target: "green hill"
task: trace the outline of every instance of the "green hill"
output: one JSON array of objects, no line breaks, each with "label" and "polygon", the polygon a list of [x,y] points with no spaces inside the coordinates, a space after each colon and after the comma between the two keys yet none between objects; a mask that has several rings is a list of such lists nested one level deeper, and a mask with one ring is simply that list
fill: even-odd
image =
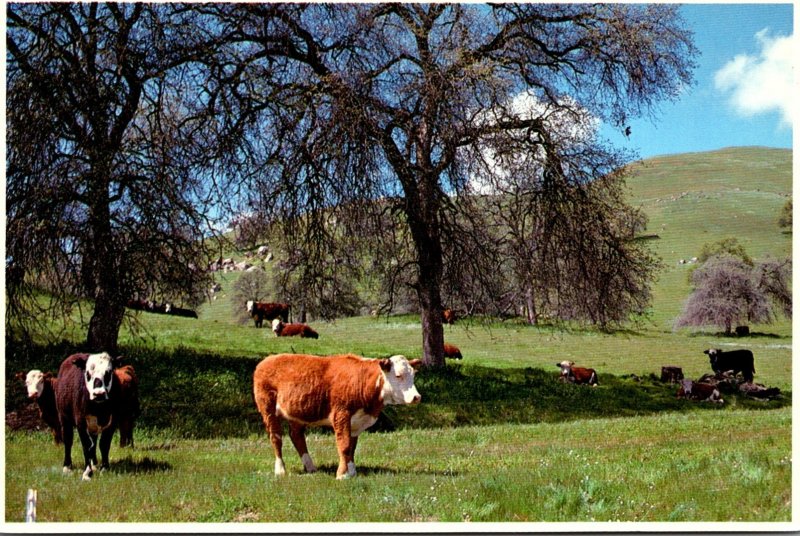
[{"label": "green hill", "polygon": [[[791,234],[778,227],[777,222],[781,208],[792,196],[792,150],[756,147],[725,148],[717,151],[664,156],[650,159],[631,165],[631,176],[628,181],[632,204],[641,207],[649,217],[647,233],[659,236],[649,242],[666,265],[654,290],[654,317],[658,327],[667,328],[679,313],[689,291],[687,275],[692,265],[689,261],[699,255],[703,245],[729,237],[736,237],[753,258],[762,259],[768,256],[783,257],[791,254]],[[680,264],[681,258],[688,263]]]}]

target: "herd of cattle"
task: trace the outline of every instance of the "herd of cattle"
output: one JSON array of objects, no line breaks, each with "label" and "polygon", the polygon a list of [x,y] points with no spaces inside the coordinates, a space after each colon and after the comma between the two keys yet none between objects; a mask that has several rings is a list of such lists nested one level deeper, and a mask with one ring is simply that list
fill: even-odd
[{"label": "herd of cattle", "polygon": [[[418,404],[422,398],[414,385],[415,370],[420,366],[422,360],[396,355],[386,359],[370,359],[349,354],[324,357],[300,354],[280,354],[267,357],[258,364],[253,375],[253,396],[275,453],[275,475],[286,474],[282,454],[283,421],[288,421],[289,435],[307,472],[317,471],[306,446],[305,431],[307,426],[328,426],[333,428],[339,455],[337,479],[355,476],[354,453],[360,433],[375,424],[385,404]],[[98,436],[101,458],[100,468],[107,468],[110,445],[114,432],[120,429],[120,447],[133,446],[134,422],[140,411],[137,376],[132,366],[121,364],[122,357],[113,358],[107,353],[91,354],[79,353],[67,357],[62,363],[56,376],[36,370],[16,375],[25,381],[28,397],[36,401],[42,420],[52,429],[55,442],[64,446],[63,472],[70,472],[72,467],[71,453],[74,429],[77,429],[84,457],[83,480],[90,480],[98,464],[97,456]],[[737,383],[745,394],[763,398],[777,394],[777,389],[767,389],[752,382],[755,372],[753,355],[750,350],[722,351],[718,349],[705,350],[715,375],[706,375],[698,381],[685,380],[679,367],[665,367],[669,381],[680,383],[677,397],[722,403],[717,384],[741,373],[745,383]],[[248,310],[260,326],[264,319],[272,320],[273,331],[279,336],[295,335],[317,338],[318,334],[306,324],[288,324],[288,305],[247,302]],[[575,366],[574,362],[565,360],[555,365],[561,369],[559,379],[564,382],[597,386],[599,376],[594,369]],[[445,344],[446,357],[462,359],[461,350],[450,344]]]}]

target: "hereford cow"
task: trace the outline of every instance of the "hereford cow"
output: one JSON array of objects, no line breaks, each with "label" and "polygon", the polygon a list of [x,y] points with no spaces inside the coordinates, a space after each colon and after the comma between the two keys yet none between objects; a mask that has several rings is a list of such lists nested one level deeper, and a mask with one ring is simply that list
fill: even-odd
[{"label": "hereford cow", "polygon": [[692,400],[716,402],[720,404],[724,403],[719,391],[715,386],[709,384],[696,382],[689,379],[682,379],[677,393],[675,398],[684,398]]},{"label": "hereford cow", "polygon": [[56,388],[56,405],[62,430],[64,447],[64,457],[63,470],[68,473],[72,467],[71,451],[73,440],[73,430],[77,429],[83,452],[85,469],[82,476],[82,480],[90,480],[97,464],[98,435],[102,463],[100,468],[107,468],[109,464],[108,455],[116,423],[112,416],[114,395],[119,395],[119,391],[113,388],[115,382],[114,370],[116,361],[107,352],[98,354],[75,354],[65,359],[60,366]]},{"label": "hereford cow", "polygon": [[422,363],[419,359],[409,361],[403,356],[398,355],[387,359],[368,359],[353,355],[339,355],[327,357],[293,354],[271,355],[261,361],[254,372],[254,398],[272,443],[276,458],[274,471],[277,476],[285,475],[285,467],[282,457],[282,423],[285,418],[289,424],[289,435],[308,473],[316,472],[316,467],[308,453],[304,433],[307,426],[331,426],[334,430],[339,456],[337,480],[355,476],[354,454],[359,434],[374,424],[385,404],[417,404],[422,399],[414,384],[414,369]]},{"label": "hereford cow", "polygon": [[444,343],[444,357],[447,358],[458,359],[462,359],[462,355],[459,348],[454,345],[448,343]]},{"label": "hereford cow", "polygon": [[247,310],[254,322],[256,328],[261,328],[263,324],[263,320],[266,319],[270,321],[277,318],[281,318],[284,323],[288,322],[289,312],[289,304],[285,303],[263,303],[250,300],[246,304]]},{"label": "hereford cow", "polygon": [[752,382],[755,372],[753,355],[751,351],[746,349],[735,350],[724,352],[719,349],[708,349],[703,352],[708,355],[712,370],[718,374],[731,370],[734,374],[741,372],[746,382]]},{"label": "hereford cow", "polygon": [[574,362],[566,360],[556,364],[556,366],[561,368],[561,374],[560,379],[569,383],[584,384],[588,384],[594,386],[598,385],[598,377],[596,371],[590,368],[576,367],[574,366]]},{"label": "hereford cow", "polygon": [[286,324],[277,318],[272,320],[272,329],[275,334],[280,337],[299,336],[302,338],[312,338],[316,339],[319,338],[318,333],[309,326],[305,324],[296,323]]},{"label": "hereford cow", "polygon": [[27,390],[28,398],[36,401],[40,416],[42,419],[52,431],[55,443],[62,444],[62,437],[61,428],[56,407],[55,390],[57,383],[57,379],[50,372],[42,373],[40,370],[34,369],[25,374],[21,372],[17,374],[17,378],[24,380]]},{"label": "hereford cow", "polygon": [[169,315],[185,317],[190,318],[198,318],[196,311],[189,309],[177,307],[169,303],[168,302],[165,306],[164,312]]},{"label": "hereford cow", "polygon": [[119,447],[134,446],[133,432],[135,420],[140,412],[140,406],[138,392],[138,379],[132,366],[126,365],[114,369],[115,382],[112,386],[112,394],[119,396],[113,396],[113,415],[120,431]]}]

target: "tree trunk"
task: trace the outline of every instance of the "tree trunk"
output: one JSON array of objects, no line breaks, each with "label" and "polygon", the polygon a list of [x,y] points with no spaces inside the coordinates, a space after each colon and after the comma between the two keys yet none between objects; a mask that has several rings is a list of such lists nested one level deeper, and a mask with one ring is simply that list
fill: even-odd
[{"label": "tree trunk", "polygon": [[87,345],[90,351],[116,353],[118,336],[125,310],[124,305],[125,298],[122,294],[119,279],[117,253],[111,226],[111,216],[108,196],[107,173],[96,173],[90,180],[93,201],[90,206],[90,219],[91,235],[85,255],[89,256],[88,262],[84,262],[84,267],[91,271],[90,279],[92,286],[89,290],[94,302],[94,310],[90,320],[87,338]]}]

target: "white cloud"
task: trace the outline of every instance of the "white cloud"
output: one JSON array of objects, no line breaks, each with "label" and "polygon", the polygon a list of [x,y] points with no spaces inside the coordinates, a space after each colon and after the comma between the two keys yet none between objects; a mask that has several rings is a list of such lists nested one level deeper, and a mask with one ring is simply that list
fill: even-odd
[{"label": "white cloud", "polygon": [[754,35],[760,46],[760,52],[756,55],[741,54],[736,56],[715,73],[714,81],[717,88],[728,94],[730,102],[737,112],[745,116],[750,116],[777,111],[781,113],[783,124],[791,127],[797,112],[797,89],[795,85],[793,69],[796,55],[794,35],[786,36],[771,36],[767,27]]}]

